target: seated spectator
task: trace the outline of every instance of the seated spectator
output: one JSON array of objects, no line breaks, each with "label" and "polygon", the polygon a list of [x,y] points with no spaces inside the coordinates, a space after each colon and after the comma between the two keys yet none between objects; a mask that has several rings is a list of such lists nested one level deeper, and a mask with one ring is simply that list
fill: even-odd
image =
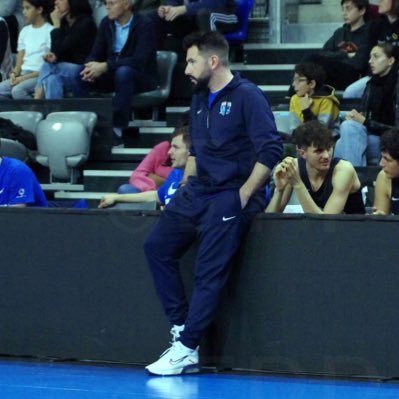
[{"label": "seated spectator", "polygon": [[[172,170],[169,156],[170,144],[167,140],[155,145],[155,146],[134,171],[131,176],[128,184],[125,184],[119,187],[118,192],[120,194],[135,193],[155,190],[164,183],[166,179]],[[171,138],[175,137],[175,133]]]},{"label": "seated spectator", "polygon": [[332,130],[334,135],[338,133],[339,127],[339,123],[338,119],[339,113],[339,102],[334,93],[334,89],[330,86],[324,85],[325,79],[325,73],[322,67],[313,63],[300,63],[295,66],[295,72],[292,85],[294,89],[295,93],[290,100],[289,110],[294,116],[294,127],[302,123],[315,119],[325,124]]},{"label": "seated spectator", "polygon": [[104,196],[100,201],[99,208],[104,208],[122,202],[148,202],[155,201],[166,206],[179,187],[179,184],[183,177],[185,165],[186,165],[189,154],[189,149],[190,145],[189,138],[188,127],[181,127],[183,128],[177,129],[172,139],[171,145],[168,154],[171,160],[173,169],[163,185],[157,190],[126,194],[109,194]]},{"label": "seated spectator", "polygon": [[22,0],[0,0],[0,17],[2,17],[6,20],[10,37],[10,41],[12,53],[17,51],[17,41],[19,32],[22,28],[24,24],[24,20],[22,10]]},{"label": "seated spectator", "polygon": [[43,63],[43,55],[47,52],[50,47],[50,33],[53,28],[52,25],[47,22],[47,18],[49,10],[47,0],[24,0],[23,3],[25,19],[28,25],[24,27],[20,33],[18,40],[18,51],[15,66],[11,72],[8,79],[0,83],[0,98],[5,99],[13,98],[14,99],[31,99],[35,88],[40,68]]},{"label": "seated spectator", "polygon": [[47,201],[45,196],[37,179],[31,169],[24,163],[16,159],[5,157],[0,157],[0,206],[13,206],[24,207],[28,206],[47,207]]},{"label": "seated spectator", "polygon": [[180,0],[168,0],[158,8],[157,16],[153,16],[156,22],[159,42],[158,46],[162,47],[163,40],[167,33],[171,33],[174,36],[181,38],[192,32],[199,30],[205,32],[218,30],[222,32],[229,32],[234,31],[237,27],[238,19],[235,13],[235,4],[234,0],[218,0],[214,1],[204,0],[190,0],[186,1]]},{"label": "seated spectator", "polygon": [[158,81],[156,54],[153,26],[150,20],[143,16],[137,14],[133,15],[133,6],[134,0],[106,0],[107,15],[101,22],[94,45],[81,73],[81,79],[92,89],[102,91],[115,91],[114,102],[114,113],[113,117],[114,133],[118,138],[122,138],[122,129],[127,127],[130,119],[131,101],[134,94],[155,89]]},{"label": "seated spectator", "polygon": [[283,212],[294,190],[305,213],[326,214],[354,213],[364,214],[365,210],[362,198],[360,181],[354,168],[349,162],[336,158],[332,158],[333,148],[333,137],[330,130],[323,124],[317,121],[310,121],[299,126],[294,132],[299,158],[286,157],[275,169],[274,174],[275,189],[271,200],[266,209],[266,213],[277,212]]},{"label": "seated spectator", "polygon": [[319,54],[312,53],[305,56],[302,62],[313,62],[322,66],[326,73],[326,83],[339,90],[343,90],[350,84],[356,81],[362,76],[367,74],[368,64],[368,59],[370,48],[370,23],[365,24],[364,16],[369,5],[368,0],[341,0],[342,12],[345,23],[342,27],[337,29],[334,33],[323,46],[323,51]]},{"label": "seated spectator", "polygon": [[380,148],[381,146],[381,158],[380,165],[382,169],[377,176],[374,194],[373,214],[378,215],[387,215],[392,214],[399,215],[399,128],[394,128],[385,132],[381,137]]},{"label": "seated spectator", "polygon": [[372,77],[367,84],[366,89],[362,98],[362,105],[358,110],[354,109],[346,114],[346,120],[341,124],[340,131],[340,137],[336,144],[335,151],[335,156],[348,160],[355,166],[365,166],[368,164],[377,164],[380,154],[379,143],[381,134],[394,125],[395,117],[395,106],[397,71],[397,53],[398,49],[391,43],[386,43],[375,46],[372,50],[370,56],[370,65],[372,73]]},{"label": "seated spectator", "polygon": [[35,99],[59,99],[63,98],[65,86],[72,91],[73,95],[78,97],[83,94],[79,91],[80,85],[75,85],[76,79],[67,78],[71,76],[78,76],[83,68],[83,64],[91,49],[95,39],[97,28],[92,17],[92,10],[88,0],[56,0],[54,9],[50,15],[54,28],[51,33],[51,51],[44,55],[44,63],[41,68],[35,93]]},{"label": "seated spectator", "polygon": [[6,80],[11,72],[13,65],[12,55],[11,51],[9,35],[7,24],[4,19],[0,17],[0,75],[1,81]]},{"label": "seated spectator", "polygon": [[[371,21],[370,32],[371,32],[370,43],[370,49],[376,45],[386,42],[390,42],[395,46],[399,46],[399,0],[380,0],[378,4],[378,12],[380,17],[375,20]],[[367,83],[371,76],[366,76],[355,82],[346,88],[343,97],[346,98],[361,98],[364,92]]]}]

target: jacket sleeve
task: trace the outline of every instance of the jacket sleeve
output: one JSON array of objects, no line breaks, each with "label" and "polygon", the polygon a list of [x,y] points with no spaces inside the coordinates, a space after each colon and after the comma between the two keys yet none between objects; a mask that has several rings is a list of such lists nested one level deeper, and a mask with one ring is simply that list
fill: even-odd
[{"label": "jacket sleeve", "polygon": [[393,128],[393,126],[387,125],[377,121],[370,119],[366,119],[364,123],[364,125],[367,129],[369,133],[380,136],[387,130]]},{"label": "jacket sleeve", "polygon": [[5,21],[1,20],[0,21],[0,37],[2,38],[0,41],[0,64],[1,64],[4,58],[7,48],[9,37],[7,26]]},{"label": "jacket sleeve", "polygon": [[344,28],[342,27],[337,29],[331,37],[327,41],[324,45],[322,55],[328,58],[331,58],[339,60],[343,60],[348,58],[348,54],[343,51],[342,51],[338,48],[338,44],[342,41],[344,40],[343,32]]},{"label": "jacket sleeve", "polygon": [[107,59],[107,40],[106,33],[108,21],[108,17],[104,17],[99,26],[95,40],[92,48],[89,55],[86,59],[86,62],[95,61],[105,62]]},{"label": "jacket sleeve", "polygon": [[257,153],[257,161],[271,169],[281,160],[283,152],[282,140],[277,130],[273,114],[266,98],[260,90],[248,90],[243,102],[245,119],[246,121],[246,129]]}]

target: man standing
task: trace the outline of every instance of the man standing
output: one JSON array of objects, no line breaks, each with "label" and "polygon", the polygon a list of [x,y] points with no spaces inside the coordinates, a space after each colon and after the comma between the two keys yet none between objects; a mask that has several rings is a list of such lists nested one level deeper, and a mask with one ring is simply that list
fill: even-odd
[{"label": "man standing", "polygon": [[128,126],[130,114],[132,96],[137,93],[155,89],[158,82],[155,42],[152,22],[144,16],[133,13],[133,5],[135,0],[106,0],[107,15],[101,22],[94,45],[81,74],[82,80],[93,84],[94,88],[101,91],[115,91],[113,125],[114,123],[114,134],[118,137],[122,137],[122,129]]},{"label": "man standing", "polygon": [[[238,249],[243,236],[256,213],[261,212],[265,203],[264,186],[272,168],[282,157],[282,143],[277,133],[272,112],[264,95],[255,85],[230,71],[228,59],[229,50],[227,42],[219,32],[195,33],[185,38],[184,47],[187,51],[185,73],[197,87],[190,110],[191,147],[182,186],[175,194],[146,240],[144,248],[154,280],[156,290],[168,319],[173,326],[171,331],[173,338],[172,346],[154,363],[145,368],[151,373],[158,375],[172,375],[199,372],[198,346],[205,329],[211,322],[218,304],[219,297],[228,277],[232,258]],[[195,283],[190,303],[186,299],[177,261],[197,236],[199,247],[195,268]]]}]

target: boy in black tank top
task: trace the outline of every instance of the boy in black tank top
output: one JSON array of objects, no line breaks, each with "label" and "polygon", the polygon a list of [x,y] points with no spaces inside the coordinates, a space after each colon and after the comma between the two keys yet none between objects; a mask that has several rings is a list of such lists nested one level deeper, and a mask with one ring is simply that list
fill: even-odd
[{"label": "boy in black tank top", "polygon": [[361,184],[354,168],[349,162],[333,157],[333,140],[331,132],[325,125],[317,121],[311,121],[303,124],[294,131],[298,154],[298,160],[287,156],[276,168],[274,174],[275,188],[273,196],[265,212],[283,212],[294,190],[305,213],[330,214],[350,213],[365,214],[365,209],[361,194]]},{"label": "boy in black tank top", "polygon": [[381,137],[380,145],[381,153],[381,158],[380,165],[382,168],[377,177],[376,182],[374,198],[373,214],[378,215],[385,215],[392,214],[399,215],[399,128],[393,128],[384,133]]}]

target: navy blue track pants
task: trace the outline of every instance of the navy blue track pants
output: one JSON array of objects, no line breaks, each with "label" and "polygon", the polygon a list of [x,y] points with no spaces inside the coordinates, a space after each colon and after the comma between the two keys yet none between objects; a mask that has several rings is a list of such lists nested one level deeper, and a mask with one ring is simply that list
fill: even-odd
[{"label": "navy blue track pants", "polygon": [[[171,324],[186,325],[180,339],[185,346],[194,349],[199,343],[204,331],[212,320],[218,304],[220,295],[228,277],[232,258],[239,248],[242,239],[256,213],[263,211],[265,204],[263,195],[255,195],[242,211],[238,189],[229,189],[210,194],[194,190],[189,184],[178,190],[147,237],[144,246],[145,252],[154,281],[156,290],[168,319]],[[199,241],[199,250],[196,258],[194,287],[190,303],[187,302],[184,288],[179,269],[179,260],[197,236]]]}]

